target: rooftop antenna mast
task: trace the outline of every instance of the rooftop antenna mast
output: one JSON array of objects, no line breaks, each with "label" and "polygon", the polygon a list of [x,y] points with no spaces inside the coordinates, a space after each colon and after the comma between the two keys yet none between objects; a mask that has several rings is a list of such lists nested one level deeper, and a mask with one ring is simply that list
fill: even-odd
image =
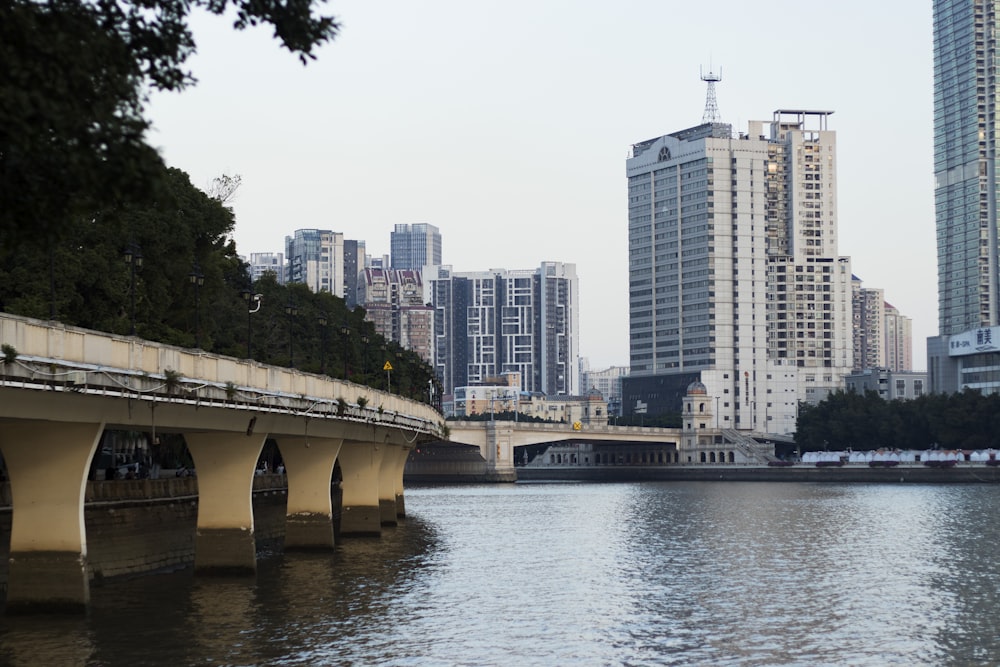
[{"label": "rooftop antenna mast", "polygon": [[707,74],[700,70],[701,80],[707,82],[707,88],[706,103],[702,123],[714,123],[721,122],[721,118],[718,108],[715,89],[715,84],[722,81],[722,71],[720,66],[718,75],[710,71]]}]

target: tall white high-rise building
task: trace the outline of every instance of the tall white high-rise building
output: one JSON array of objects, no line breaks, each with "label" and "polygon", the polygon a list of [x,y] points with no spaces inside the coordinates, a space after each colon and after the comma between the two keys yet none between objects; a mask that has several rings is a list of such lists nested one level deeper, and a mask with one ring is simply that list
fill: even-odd
[{"label": "tall white high-rise building", "polygon": [[886,316],[884,296],[884,290],[877,288],[864,288],[861,280],[856,276],[852,276],[852,281],[854,366],[856,370],[879,368],[886,368],[886,339],[885,324]]},{"label": "tall white high-rise building", "polygon": [[688,385],[699,380],[716,400],[713,412],[718,427],[785,433],[793,432],[797,400],[817,401],[839,387],[852,367],[850,260],[837,254],[835,133],[827,128],[829,111],[778,110],[770,121],[751,121],[748,132],[734,135],[729,124],[707,123],[633,145],[626,167],[629,188],[630,374],[623,387],[623,411],[630,415],[637,406],[651,413],[678,411]]},{"label": "tall white high-rise building", "polygon": [[492,269],[478,272],[453,272],[450,266],[440,266],[424,277],[435,312],[434,331],[435,339],[434,366],[447,394],[459,387],[481,384],[489,378],[515,373],[520,376],[521,390],[549,395],[575,395],[579,393],[579,295],[575,265],[556,262],[544,262],[535,270]]},{"label": "tall white high-rise building", "polygon": [[328,292],[340,297],[345,297],[344,262],[344,235],[330,230],[310,229],[301,229],[295,231],[293,236],[286,236],[286,283],[304,283],[314,292]]},{"label": "tall white high-rise building", "polygon": [[256,282],[266,274],[271,273],[275,275],[276,282],[283,285],[285,281],[285,267],[284,256],[280,253],[269,253],[251,253],[248,264],[252,281]]},{"label": "tall white high-rise building", "polygon": [[913,371],[912,350],[912,319],[902,315],[897,308],[888,303],[884,303],[885,317],[885,350],[886,354],[885,365],[889,371]]}]

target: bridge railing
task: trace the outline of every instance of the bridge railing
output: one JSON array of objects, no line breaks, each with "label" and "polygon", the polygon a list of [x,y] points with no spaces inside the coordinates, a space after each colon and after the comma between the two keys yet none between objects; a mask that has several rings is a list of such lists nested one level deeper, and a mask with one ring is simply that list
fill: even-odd
[{"label": "bridge railing", "polygon": [[13,351],[10,358],[0,357],[0,382],[88,393],[109,394],[198,404],[221,403],[264,411],[287,412],[342,419],[382,423],[436,435],[441,432],[442,416],[431,406],[362,385],[291,369],[265,365],[254,361],[221,356],[120,335],[98,332],[6,314],[0,314],[0,342]]},{"label": "bridge railing", "polygon": [[504,425],[515,426],[520,430],[550,431],[580,433],[592,432],[622,434],[632,433],[637,434],[655,434],[665,432],[677,432],[676,428],[650,427],[627,425],[597,424],[582,423],[580,429],[575,429],[573,423],[500,420],[493,421],[477,420],[456,420],[447,422],[452,429],[471,428],[484,428],[484,424]]}]

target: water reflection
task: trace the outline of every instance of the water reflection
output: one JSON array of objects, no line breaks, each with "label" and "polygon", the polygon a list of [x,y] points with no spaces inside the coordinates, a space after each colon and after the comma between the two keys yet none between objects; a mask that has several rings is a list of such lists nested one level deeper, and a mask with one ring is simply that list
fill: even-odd
[{"label": "water reflection", "polygon": [[698,483],[518,485],[412,489],[406,497],[410,518],[378,539],[347,539],[334,551],[279,554],[261,561],[257,576],[239,580],[195,577],[189,571],[110,583],[92,590],[92,610],[86,618],[0,619],[0,654],[7,665],[206,665],[584,665],[653,664],[774,665],[995,664],[1000,662],[1000,640],[992,622],[1000,610],[1000,585],[992,559],[1000,528],[990,519],[1000,513],[1000,486],[943,486]]},{"label": "water reflection", "polygon": [[39,665],[54,665],[81,666],[93,664],[95,648],[90,636],[88,624],[85,618],[16,616],[5,619],[0,632],[0,656],[3,664],[12,667],[35,667]]}]

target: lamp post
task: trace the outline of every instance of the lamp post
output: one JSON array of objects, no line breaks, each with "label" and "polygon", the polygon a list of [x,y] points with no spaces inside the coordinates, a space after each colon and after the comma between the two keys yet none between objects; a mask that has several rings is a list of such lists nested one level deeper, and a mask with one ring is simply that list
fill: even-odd
[{"label": "lamp post", "polygon": [[199,263],[195,262],[192,270],[189,274],[189,280],[193,287],[195,295],[195,347],[200,349],[200,289],[204,282],[204,276],[200,269]]},{"label": "lamp post", "polygon": [[369,340],[368,335],[362,334],[360,338],[363,347],[362,366],[362,375],[365,376],[367,375],[367,352]]},{"label": "lamp post", "polygon": [[247,303],[248,317],[247,352],[247,359],[252,358],[252,348],[251,344],[252,336],[252,324],[251,315],[260,310],[261,304],[262,294],[255,294],[249,288],[242,293],[244,298]]},{"label": "lamp post", "polygon": [[317,318],[317,322],[320,328],[321,337],[320,356],[320,375],[325,374],[325,357],[326,337],[328,320],[325,315],[321,315]]},{"label": "lamp post", "polygon": [[348,360],[348,346],[350,330],[346,323],[341,325],[340,332],[343,337],[344,363],[344,379],[347,380],[349,375]]},{"label": "lamp post", "polygon": [[131,327],[130,334],[135,337],[136,331],[135,283],[136,281],[136,269],[142,266],[143,259],[139,245],[134,242],[130,242],[126,249],[124,257],[125,261],[130,267],[130,303],[131,315],[130,313]]},{"label": "lamp post", "polygon": [[289,356],[290,354],[289,367],[294,369],[293,337],[293,333],[292,330],[294,317],[297,315],[297,309],[293,302],[290,299],[285,308],[285,311],[288,316]]}]

